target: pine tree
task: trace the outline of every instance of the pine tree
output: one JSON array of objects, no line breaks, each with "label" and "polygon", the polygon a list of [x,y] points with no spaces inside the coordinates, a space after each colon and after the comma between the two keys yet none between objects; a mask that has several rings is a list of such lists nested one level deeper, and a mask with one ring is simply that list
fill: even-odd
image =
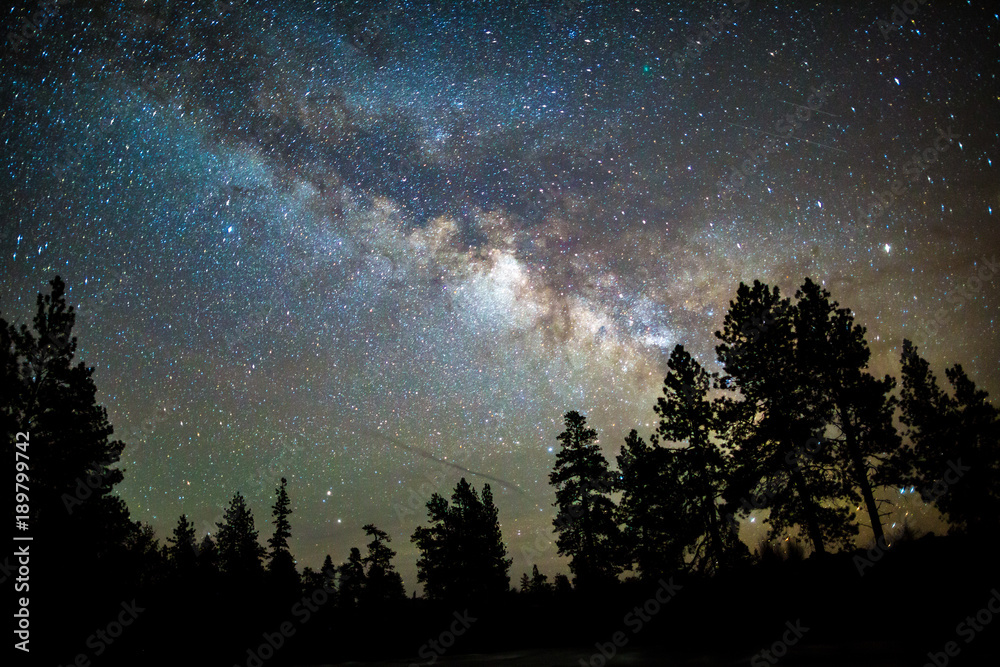
[{"label": "pine tree", "polygon": [[362,597],[362,601],[371,605],[378,605],[405,600],[406,596],[401,577],[396,571],[391,561],[396,556],[396,552],[387,545],[392,540],[387,533],[379,529],[373,524],[368,524],[363,527],[365,534],[374,539],[367,545],[368,553],[362,561],[366,567]]},{"label": "pine tree", "polygon": [[[838,471],[843,487],[841,496],[853,504],[863,504],[877,544],[884,543],[884,533],[874,490],[874,480],[879,478],[879,466],[900,449],[901,441],[893,423],[896,400],[890,395],[896,384],[890,376],[879,381],[866,372],[870,355],[864,327],[855,324],[852,312],[830,301],[830,293],[807,278],[796,294],[797,301],[793,318],[796,340],[796,367],[807,381],[801,391],[813,394],[813,403],[820,406],[820,412],[830,415],[829,423],[840,436],[819,438],[813,444],[814,448],[827,449],[834,471]],[[816,458],[815,452],[805,452],[806,460]]]},{"label": "pine tree", "polygon": [[168,552],[171,562],[176,571],[182,575],[188,575],[194,571],[197,566],[198,554],[198,549],[195,539],[195,529],[193,523],[189,522],[186,515],[182,514],[173,530],[172,537],[168,538],[169,543]]},{"label": "pine tree", "polygon": [[506,551],[490,486],[486,484],[481,495],[462,477],[452,494],[452,504],[436,493],[427,504],[430,526],[417,528],[411,538],[422,554],[417,562],[418,581],[424,584],[425,594],[429,599],[446,599],[454,601],[465,599],[481,599],[506,593],[510,587],[509,570],[512,560],[506,557]]},{"label": "pine tree", "polygon": [[780,535],[796,526],[802,526],[817,553],[825,553],[827,544],[849,545],[858,528],[850,522],[847,507],[836,504],[843,490],[831,469],[832,454],[821,449],[811,461],[803,462],[798,452],[823,432],[831,417],[829,405],[818,400],[815,392],[804,391],[811,379],[796,366],[792,305],[787,298],[781,298],[779,290],[755,281],[752,287],[741,283],[724,321],[724,329],[715,333],[722,343],[715,348],[726,375],[718,381],[721,387],[738,389],[743,398],[740,404],[727,406],[727,418],[739,442],[733,453],[734,468],[725,492],[726,505],[739,507],[743,514],[757,508],[770,509],[766,519],[772,535]]},{"label": "pine tree", "polygon": [[533,565],[530,583],[530,593],[542,595],[551,592],[551,584],[549,584],[547,575],[541,574],[537,565]]},{"label": "pine tree", "polygon": [[276,499],[272,509],[272,515],[274,519],[274,535],[267,541],[270,548],[268,570],[273,580],[278,587],[288,590],[298,590],[300,583],[294,560],[289,550],[288,539],[291,535],[289,517],[292,512],[290,500],[287,491],[287,480],[283,477],[280,481],[280,485],[275,491]]},{"label": "pine tree", "polygon": [[418,582],[423,584],[425,597],[438,600],[451,598],[455,590],[450,571],[455,565],[458,558],[457,549],[457,539],[454,535],[455,526],[448,500],[435,492],[426,504],[429,526],[417,526],[411,537],[411,542],[415,543],[420,553],[417,563]]},{"label": "pine tree", "polygon": [[219,555],[217,545],[210,535],[206,534],[199,546],[198,551],[198,565],[203,574],[207,576],[215,575],[219,573]]},{"label": "pine tree", "polygon": [[325,586],[330,589],[334,588],[336,578],[337,570],[333,563],[331,555],[327,554],[323,562],[320,574],[322,575]]},{"label": "pine tree", "polygon": [[617,459],[619,474],[617,489],[623,493],[616,514],[617,522],[623,526],[624,563],[628,569],[637,568],[644,579],[654,579],[682,568],[685,549],[689,541],[683,533],[678,510],[684,501],[676,476],[668,467],[673,460],[665,449],[648,445],[633,428],[628,435]]},{"label": "pine tree", "polygon": [[959,364],[945,370],[954,395],[946,394],[940,387],[927,361],[922,358],[909,340],[904,340],[902,355],[901,421],[907,428],[905,434],[913,445],[912,450],[897,456],[893,463],[904,483],[916,486],[925,502],[933,502],[956,531],[985,536],[995,535],[1000,519],[1000,411],[988,402],[988,392],[979,390]]},{"label": "pine tree", "polygon": [[10,460],[14,461],[14,432],[30,433],[27,477],[31,480],[29,523],[39,539],[53,543],[38,550],[54,554],[64,549],[61,545],[70,545],[79,562],[115,551],[138,530],[122,500],[112,495],[113,488],[123,480],[123,471],[116,468],[125,444],[109,438],[114,433],[105,409],[97,404],[93,370],[80,362],[73,364],[78,340],[71,334],[75,321],[74,307],[67,305],[64,282],[57,276],[50,282],[50,293],[38,294],[32,328],[23,325],[18,329],[0,317],[0,343],[5,390],[0,391],[0,421],[7,429]]},{"label": "pine tree", "polygon": [[482,574],[476,593],[483,598],[508,592],[510,586],[509,570],[513,559],[508,558],[498,517],[498,510],[494,503],[491,487],[488,483],[483,486],[481,497],[481,509],[479,516],[478,529],[475,534],[482,547]]},{"label": "pine tree", "polygon": [[258,541],[258,533],[254,525],[254,518],[242,495],[237,491],[225,512],[222,523],[216,524],[218,529],[216,536],[221,572],[235,579],[257,579],[263,574],[262,561],[265,551]]},{"label": "pine tree", "polygon": [[675,533],[672,537],[690,550],[693,567],[699,571],[714,573],[737,564],[749,553],[738,538],[733,522],[726,519],[720,504],[726,481],[730,476],[731,461],[722,445],[727,431],[720,415],[726,404],[722,398],[712,401],[708,392],[719,385],[717,376],[707,372],[680,344],[673,351],[668,362],[669,372],[664,381],[663,393],[653,410],[660,418],[656,438],[680,444],[662,452],[668,461],[663,467],[667,474],[657,486],[661,489],[675,487],[673,506],[663,503],[658,510],[669,512],[675,519]]},{"label": "pine tree", "polygon": [[575,583],[579,588],[588,589],[612,583],[620,571],[620,537],[614,517],[615,507],[609,496],[614,484],[607,463],[597,443],[597,432],[587,427],[585,417],[576,411],[570,411],[564,416],[565,430],[557,438],[562,444],[549,479],[556,490],[557,515],[554,521],[557,536],[558,554],[571,556],[570,567],[575,576]]},{"label": "pine tree", "polygon": [[356,608],[360,604],[366,584],[364,565],[360,551],[357,547],[352,547],[347,561],[339,566],[339,598],[341,606],[348,609]]},{"label": "pine tree", "polygon": [[523,572],[520,581],[520,585],[519,589],[522,594],[527,594],[531,592],[531,586],[528,574]]}]

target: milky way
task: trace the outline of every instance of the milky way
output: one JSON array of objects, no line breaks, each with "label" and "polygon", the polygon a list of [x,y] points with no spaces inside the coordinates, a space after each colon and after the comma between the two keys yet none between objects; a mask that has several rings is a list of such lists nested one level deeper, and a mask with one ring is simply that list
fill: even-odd
[{"label": "milky way", "polygon": [[[1000,387],[997,322],[1000,113],[1000,20],[991,2],[915,4],[893,24],[893,3],[722,3],[466,2],[77,2],[59,5],[52,19],[3,45],[1,108],[5,160],[2,187],[3,315],[27,321],[36,295],[56,273],[65,279],[78,314],[79,356],[94,367],[101,400],[126,447],[121,494],[136,517],[165,535],[183,512],[204,533],[236,490],[246,494],[266,535],[277,479],[286,475],[295,506],[292,546],[301,566],[343,560],[370,521],[390,532],[408,586],[415,585],[415,550],[408,540],[432,491],[447,493],[461,476],[493,486],[516,577],[536,560],[550,574],[567,568],[551,545],[552,489],[546,485],[565,411],[581,410],[598,430],[605,453],[613,458],[630,428],[649,434],[669,351],[680,342],[714,369],[714,337],[739,282],[758,278],[791,294],[807,275],[819,280],[868,327],[875,372],[896,374],[903,337],[912,339],[938,371],[957,361],[993,395]],[[4,18],[13,36],[39,4],[32,0]]]}]

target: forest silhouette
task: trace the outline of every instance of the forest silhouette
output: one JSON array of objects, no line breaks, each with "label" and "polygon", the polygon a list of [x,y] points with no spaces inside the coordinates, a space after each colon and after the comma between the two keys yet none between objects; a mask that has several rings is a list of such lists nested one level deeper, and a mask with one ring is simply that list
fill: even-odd
[{"label": "forest silhouette", "polygon": [[[981,607],[1000,582],[996,565],[1000,507],[1000,412],[957,364],[946,369],[944,387],[911,341],[902,342],[899,378],[872,376],[866,330],[823,287],[807,278],[791,299],[763,283],[740,284],[716,339],[720,372],[708,372],[682,345],[675,346],[654,412],[659,421],[651,434],[627,433],[612,468],[581,411],[567,411],[550,480],[554,493],[553,536],[570,572],[550,579],[535,566],[513,588],[511,566],[490,484],[478,489],[462,478],[448,496],[436,493],[426,499],[426,517],[412,532],[422,593],[406,594],[390,536],[371,522],[363,527],[369,542],[313,567],[298,565],[288,543],[294,532],[295,489],[276,479],[270,536],[259,535],[253,510],[237,491],[207,536],[184,514],[163,541],[148,524],[133,520],[115,488],[126,475],[119,467],[127,444],[115,438],[89,368],[76,358],[75,315],[58,275],[38,300],[31,327],[0,319],[3,383],[1,411],[10,462],[22,461],[27,532],[30,536],[30,579],[15,597],[30,597],[30,658],[43,665],[102,664],[306,665],[381,658],[428,664],[466,654],[572,646],[581,664],[602,665],[626,649],[684,660],[706,655],[754,664],[775,664],[778,645],[807,659],[811,645],[852,656],[852,664],[893,664],[886,656],[904,655],[941,667],[954,657],[940,648],[955,638],[955,624]],[[946,535],[918,535],[913,526],[894,532],[884,526],[892,490],[911,488],[951,526]],[[995,654],[1000,624],[961,647],[964,660]],[[748,546],[739,533],[754,511],[767,528],[768,541]],[[3,579],[15,580],[17,563],[4,562]]]}]

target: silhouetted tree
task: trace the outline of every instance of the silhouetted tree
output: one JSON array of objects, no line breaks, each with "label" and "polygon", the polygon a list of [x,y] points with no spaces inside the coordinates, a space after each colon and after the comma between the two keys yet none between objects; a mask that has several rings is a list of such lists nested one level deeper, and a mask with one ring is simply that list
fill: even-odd
[{"label": "silhouetted tree", "polygon": [[334,566],[331,555],[327,554],[323,562],[320,574],[324,577],[324,581],[328,588],[334,588],[337,572],[337,568]]},{"label": "silhouetted tree", "polygon": [[195,538],[195,529],[193,523],[189,522],[186,514],[182,514],[173,530],[172,537],[168,538],[169,545],[168,554],[175,570],[182,576],[190,575],[197,568],[198,550]]},{"label": "silhouetted tree", "polygon": [[28,475],[31,481],[30,523],[36,539],[52,543],[39,548],[39,552],[55,554],[72,547],[76,562],[85,567],[88,556],[96,557],[117,551],[136,529],[123,502],[112,494],[113,487],[123,480],[123,471],[113,467],[118,463],[125,443],[110,440],[113,431],[104,408],[97,404],[93,371],[81,362],[73,364],[78,342],[72,334],[75,318],[74,308],[66,303],[64,282],[57,276],[51,281],[49,294],[38,294],[32,328],[22,325],[19,329],[0,318],[0,352],[3,356],[0,368],[4,376],[4,388],[0,393],[0,422],[7,428],[9,460],[14,461],[15,432],[29,433]]},{"label": "silhouetted tree", "polygon": [[456,540],[453,530],[454,521],[450,515],[449,501],[435,492],[426,504],[429,526],[417,526],[411,537],[411,542],[415,543],[420,553],[417,563],[418,582],[424,584],[424,595],[430,599],[447,599],[452,591],[449,568],[455,561]]},{"label": "silhouetted tree", "polygon": [[523,572],[520,581],[520,591],[522,594],[526,594],[530,593],[531,586],[528,574]]},{"label": "silhouetted tree", "polygon": [[198,551],[198,565],[203,574],[207,576],[218,574],[219,570],[219,555],[217,545],[210,535],[206,534],[200,544]]},{"label": "silhouetted tree", "polygon": [[707,372],[681,345],[676,345],[668,361],[669,372],[664,381],[663,393],[653,410],[660,418],[655,438],[680,444],[665,451],[667,477],[659,480],[659,487],[674,487],[674,505],[661,505],[661,511],[668,511],[675,517],[676,533],[673,538],[682,542],[690,552],[692,568],[704,572],[715,572],[735,565],[750,554],[739,539],[734,522],[727,520],[720,506],[726,481],[730,477],[731,461],[727,451],[723,449],[726,427],[722,420],[724,401],[721,397],[714,401],[708,396],[714,381],[718,386],[718,376]]},{"label": "silhouetted tree", "polygon": [[507,592],[510,587],[509,570],[513,560],[507,554],[498,517],[498,510],[494,502],[491,488],[488,483],[483,486],[481,497],[481,511],[479,525],[476,534],[483,551],[482,561],[483,569],[479,590],[481,595],[487,597],[495,593]]},{"label": "silhouetted tree", "polygon": [[406,596],[401,577],[395,570],[392,560],[397,553],[387,545],[392,540],[387,533],[379,529],[373,524],[368,524],[363,527],[367,536],[374,538],[367,546],[369,552],[362,561],[366,567],[362,597],[364,603],[375,605],[405,600]]},{"label": "silhouetted tree", "polygon": [[507,557],[490,486],[485,484],[481,497],[463,477],[453,492],[451,505],[437,493],[427,503],[429,526],[416,528],[411,538],[422,554],[417,562],[419,582],[424,583],[425,595],[432,599],[480,599],[505,593],[509,588],[509,568],[512,560]]},{"label": "silhouetted tree", "polygon": [[913,446],[912,451],[899,457],[905,459],[902,469],[904,482],[918,487],[925,502],[933,502],[957,532],[966,532],[978,535],[995,535],[1000,523],[1000,411],[989,402],[987,392],[979,390],[959,364],[945,370],[954,395],[948,395],[939,387],[927,361],[922,358],[909,340],[904,340],[902,358],[901,422],[908,427],[906,434]]},{"label": "silhouetted tree", "polygon": [[738,388],[744,400],[727,406],[727,416],[740,439],[733,452],[734,472],[725,491],[726,505],[738,507],[744,514],[757,507],[765,507],[770,511],[765,519],[774,535],[779,535],[797,525],[803,526],[816,553],[825,553],[827,543],[848,545],[858,528],[850,522],[847,508],[836,504],[843,490],[832,470],[832,453],[821,449],[811,460],[804,462],[799,454],[806,445],[823,431],[831,416],[814,392],[804,392],[810,378],[797,367],[793,321],[793,308],[788,299],[782,299],[779,290],[755,281],[752,287],[740,283],[735,301],[731,301],[722,330],[714,334],[723,342],[715,348],[726,375],[720,381],[720,386]]},{"label": "silhouetted tree", "polygon": [[564,574],[560,573],[555,575],[553,587],[555,593],[560,596],[570,594],[573,589],[568,577]]},{"label": "silhouetted tree", "polygon": [[258,533],[255,528],[253,515],[241,494],[237,491],[225,512],[222,523],[216,524],[218,529],[216,536],[221,572],[235,579],[254,579],[260,577],[263,573],[262,561],[265,551],[258,541]]},{"label": "silhouetted tree", "polygon": [[549,584],[547,575],[541,574],[537,565],[533,565],[530,583],[530,591],[534,594],[539,594],[543,595],[551,592],[551,584]]},{"label": "silhouetted tree", "polygon": [[[830,293],[807,278],[796,294],[797,301],[793,317],[796,342],[796,367],[804,383],[799,391],[813,394],[813,401],[839,435],[814,439],[811,449],[827,449],[843,486],[842,497],[854,504],[862,503],[868,515],[875,539],[879,544],[885,540],[872,480],[878,478],[878,468],[900,448],[901,442],[892,421],[896,402],[891,394],[896,382],[888,375],[879,381],[866,372],[870,356],[864,327],[855,324],[852,312],[829,300]],[[805,460],[816,458],[816,453],[804,452]]]},{"label": "silhouetted tree", "polygon": [[337,568],[333,565],[332,558],[328,553],[319,572],[309,567],[304,567],[301,579],[303,593],[310,595],[316,590],[321,588],[326,590],[328,595],[335,594],[335,581],[337,572]]},{"label": "silhouetted tree", "polygon": [[361,600],[365,586],[365,570],[360,551],[357,547],[351,547],[347,561],[339,566],[339,601],[342,606],[349,609],[357,607]]},{"label": "silhouetted tree", "polygon": [[673,460],[663,448],[649,446],[633,428],[628,435],[617,459],[619,474],[617,486],[622,495],[616,514],[618,523],[623,524],[623,564],[628,570],[636,566],[643,578],[655,578],[666,573],[677,571],[682,567],[684,552],[689,541],[681,531],[683,526],[677,513],[684,501],[677,478],[667,467]]},{"label": "silhouetted tree", "polygon": [[574,574],[577,587],[586,589],[613,582],[620,570],[620,535],[614,518],[615,508],[609,496],[613,486],[613,480],[606,460],[596,442],[597,432],[587,427],[585,417],[576,411],[570,411],[564,416],[565,430],[557,438],[563,445],[556,457],[555,466],[548,479],[556,490],[557,515],[554,521],[557,537],[558,554],[571,556],[570,567]]},{"label": "silhouetted tree", "polygon": [[280,485],[275,491],[276,499],[271,511],[274,518],[274,535],[267,541],[271,551],[268,556],[268,571],[273,581],[279,588],[289,591],[298,590],[300,584],[299,577],[294,560],[289,550],[288,539],[291,535],[290,523],[288,518],[292,512],[290,501],[287,491],[287,480],[283,477],[280,481]]}]

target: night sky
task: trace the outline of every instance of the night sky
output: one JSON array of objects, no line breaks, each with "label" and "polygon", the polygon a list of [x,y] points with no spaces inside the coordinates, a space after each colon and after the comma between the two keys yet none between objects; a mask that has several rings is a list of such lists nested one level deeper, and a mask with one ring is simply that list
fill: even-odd
[{"label": "night sky", "polygon": [[[341,563],[369,521],[390,532],[408,590],[414,588],[416,551],[408,540],[432,491],[448,494],[460,477],[493,487],[515,579],[531,566],[524,549],[546,545],[535,560],[548,575],[569,570],[552,545],[553,492],[547,481],[566,410],[585,412],[612,461],[630,428],[649,436],[670,350],[681,342],[714,371],[714,336],[740,281],[776,284],[790,297],[808,275],[819,281],[868,328],[873,373],[898,375],[901,340],[911,338],[943,381],[944,366],[959,362],[994,397],[1000,389],[998,334],[1000,232],[1000,22],[994,2],[923,3],[893,27],[891,3],[723,3],[467,2],[96,2],[74,0],[23,43],[3,45],[0,91],[3,316],[28,322],[37,292],[59,273],[77,310],[78,356],[95,367],[100,399],[125,446],[121,493],[135,518],[167,535],[182,512],[192,516],[200,535],[211,528],[236,490],[248,497],[264,541],[269,536],[274,487],[286,475],[294,505],[292,549],[300,565],[318,567],[326,552]],[[933,526],[918,497],[893,491],[900,506],[888,526],[910,513]],[[39,5],[31,0],[3,19],[6,32]],[[880,211],[871,204],[898,179],[896,196]],[[745,160],[748,174],[737,188],[725,185]],[[742,534],[752,547],[761,537],[758,521]]]}]

